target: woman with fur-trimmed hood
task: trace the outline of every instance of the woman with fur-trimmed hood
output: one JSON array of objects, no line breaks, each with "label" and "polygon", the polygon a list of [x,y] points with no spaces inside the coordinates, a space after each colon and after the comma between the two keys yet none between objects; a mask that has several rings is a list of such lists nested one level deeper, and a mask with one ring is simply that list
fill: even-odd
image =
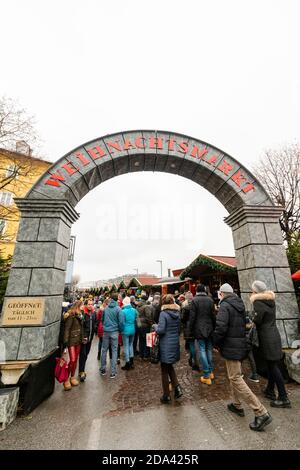
[{"label": "woman with fur-trimmed hood", "polygon": [[163,395],[161,398],[161,402],[166,404],[171,402],[169,387],[169,378],[175,391],[175,398],[180,398],[183,394],[177,379],[176,373],[173,366],[180,358],[180,345],[179,341],[180,329],[180,307],[175,302],[173,295],[168,294],[163,296],[161,311],[158,324],[154,327],[156,332],[159,336],[159,340],[161,371],[163,391]]},{"label": "woman with fur-trimmed hood", "polygon": [[[267,387],[264,392],[266,397],[272,400],[270,405],[279,408],[290,408],[291,404],[287,396],[283,378],[278,364],[282,357],[282,349],[281,338],[276,323],[276,316],[275,293],[267,290],[265,283],[261,281],[255,281],[252,285],[252,294],[250,298],[255,314],[253,320],[257,329],[259,341],[259,349],[262,356],[266,360],[268,371],[268,382]],[[275,383],[278,390],[278,399],[276,399],[275,390]]]}]

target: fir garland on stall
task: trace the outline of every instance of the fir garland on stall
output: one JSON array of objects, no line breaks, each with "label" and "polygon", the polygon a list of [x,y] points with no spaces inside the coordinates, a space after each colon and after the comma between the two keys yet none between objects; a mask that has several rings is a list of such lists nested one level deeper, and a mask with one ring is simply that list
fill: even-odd
[{"label": "fir garland on stall", "polygon": [[209,258],[207,258],[203,255],[199,255],[180,275],[180,279],[184,279],[189,276],[193,268],[200,265],[206,265],[210,267],[215,270],[218,270],[229,273],[235,273],[237,268],[228,266]]}]

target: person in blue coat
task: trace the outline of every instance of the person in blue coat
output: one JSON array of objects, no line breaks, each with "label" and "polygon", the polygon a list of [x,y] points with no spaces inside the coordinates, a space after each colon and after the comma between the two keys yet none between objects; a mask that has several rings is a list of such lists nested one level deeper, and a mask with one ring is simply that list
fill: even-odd
[{"label": "person in blue coat", "polygon": [[136,309],[132,307],[130,298],[126,296],[123,300],[122,316],[123,330],[123,342],[125,358],[125,365],[120,369],[125,370],[134,369],[134,354],[133,345],[135,334],[135,327],[136,323],[137,313]]},{"label": "person in blue coat", "polygon": [[175,398],[180,398],[183,394],[182,390],[180,386],[173,366],[180,358],[180,345],[179,341],[180,331],[180,307],[175,303],[175,299],[170,293],[162,297],[162,306],[158,325],[154,325],[155,332],[159,335],[159,339],[161,370],[162,383],[163,391],[163,395],[160,399],[162,403],[166,404],[171,402],[169,387],[169,378],[175,391]]}]

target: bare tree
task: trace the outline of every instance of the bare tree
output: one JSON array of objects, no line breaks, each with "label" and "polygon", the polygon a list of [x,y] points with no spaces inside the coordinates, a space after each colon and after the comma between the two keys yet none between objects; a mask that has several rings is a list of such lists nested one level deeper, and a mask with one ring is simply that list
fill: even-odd
[{"label": "bare tree", "polygon": [[33,149],[40,141],[40,140],[36,131],[34,118],[28,115],[25,109],[19,107],[18,103],[10,98],[3,96],[5,97],[0,97],[0,147],[10,150],[16,150],[16,142],[25,142]]},{"label": "bare tree", "polygon": [[284,240],[288,246],[297,238],[296,242],[300,242],[300,150],[300,145],[297,143],[286,145],[278,149],[268,149],[252,171],[268,192],[275,204],[283,207],[283,211],[280,222]]},{"label": "bare tree", "polygon": [[[1,194],[0,205],[0,218],[2,225],[2,229],[4,221],[18,221],[17,208],[11,202],[10,198],[28,190],[29,178],[32,182],[32,177],[40,175],[36,171],[32,155],[32,147],[40,144],[40,140],[36,131],[34,118],[28,115],[25,110],[20,107],[16,101],[6,97],[0,97],[0,190]],[[6,234],[3,238],[10,241],[11,236]]]}]

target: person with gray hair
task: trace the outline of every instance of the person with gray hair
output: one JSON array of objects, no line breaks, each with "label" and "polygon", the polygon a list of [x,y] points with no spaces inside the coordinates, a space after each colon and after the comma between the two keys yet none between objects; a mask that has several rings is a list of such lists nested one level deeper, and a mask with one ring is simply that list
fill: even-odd
[{"label": "person with gray hair", "polygon": [[[273,291],[268,291],[265,283],[261,281],[257,280],[252,283],[252,294],[250,298],[255,313],[253,319],[257,329],[259,344],[258,348],[261,355],[266,362],[268,371],[268,383],[264,392],[265,396],[271,400],[270,406],[278,408],[291,408],[291,404],[288,398],[283,378],[279,366],[279,362],[283,357],[281,339],[276,323],[276,312],[275,295]],[[276,400],[275,389],[275,383],[278,391],[278,397]]]},{"label": "person with gray hair", "polygon": [[247,357],[246,327],[246,316],[245,307],[243,301],[233,291],[233,289],[227,282],[220,287],[220,307],[216,319],[216,327],[213,336],[214,345],[219,348],[222,355],[225,359],[226,367],[234,401],[227,406],[228,410],[236,414],[241,417],[245,416],[241,401],[246,402],[252,409],[255,415],[255,419],[249,426],[252,431],[260,431],[272,421],[272,417],[243,379],[241,368],[241,361]]}]

